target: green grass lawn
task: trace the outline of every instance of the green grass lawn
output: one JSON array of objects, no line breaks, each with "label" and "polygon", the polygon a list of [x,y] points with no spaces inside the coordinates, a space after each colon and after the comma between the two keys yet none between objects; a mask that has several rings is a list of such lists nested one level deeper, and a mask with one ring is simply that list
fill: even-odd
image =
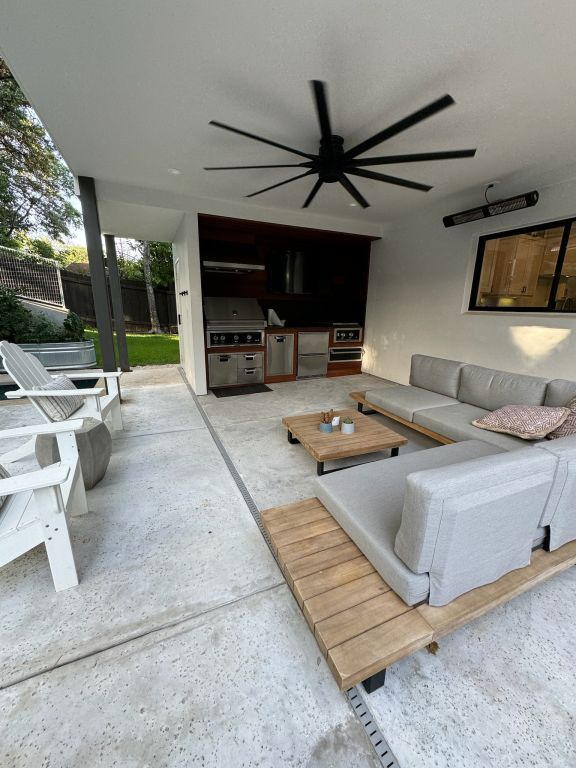
[{"label": "green grass lawn", "polygon": [[[178,336],[166,334],[159,335],[147,334],[127,334],[127,341],[129,361],[131,366],[158,365],[180,363],[179,351]],[[97,331],[93,328],[85,328],[85,339],[95,341],[96,354],[98,366],[102,366],[102,361]]]}]

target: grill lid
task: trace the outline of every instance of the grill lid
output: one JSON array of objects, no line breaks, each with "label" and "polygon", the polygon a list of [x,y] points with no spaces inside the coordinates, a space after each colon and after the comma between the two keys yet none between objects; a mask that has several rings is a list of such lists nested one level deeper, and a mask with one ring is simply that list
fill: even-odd
[{"label": "grill lid", "polygon": [[203,301],[205,318],[207,322],[207,328],[213,328],[222,326],[243,328],[264,328],[266,325],[263,312],[257,300],[252,298],[212,297],[204,297]]}]

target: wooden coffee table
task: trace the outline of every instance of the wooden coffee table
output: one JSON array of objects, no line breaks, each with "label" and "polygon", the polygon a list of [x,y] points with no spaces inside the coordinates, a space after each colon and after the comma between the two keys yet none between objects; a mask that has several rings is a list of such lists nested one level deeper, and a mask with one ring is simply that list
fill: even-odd
[{"label": "wooden coffee table", "polygon": [[377,421],[352,409],[334,410],[334,415],[344,418],[349,417],[354,420],[356,429],[352,435],[342,434],[339,427],[335,427],[333,433],[324,433],[319,430],[321,413],[314,413],[283,417],[282,422],[288,431],[288,442],[293,443],[300,443],[317,462],[317,475],[325,474],[324,461],[363,455],[390,449],[392,457],[398,455],[399,447],[407,444],[408,440]]}]

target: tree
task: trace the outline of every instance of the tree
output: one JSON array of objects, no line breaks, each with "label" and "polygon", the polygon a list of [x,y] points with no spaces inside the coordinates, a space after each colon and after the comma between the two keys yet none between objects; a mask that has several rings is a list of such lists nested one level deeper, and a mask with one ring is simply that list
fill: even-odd
[{"label": "tree", "polygon": [[15,245],[15,237],[18,232],[44,233],[56,241],[68,237],[81,220],[80,215],[70,201],[74,194],[74,188],[72,176],[12,75],[4,61],[0,58],[0,244]]},{"label": "tree", "polygon": [[147,241],[139,241],[142,257],[142,264],[147,294],[151,327],[151,333],[156,334],[162,333],[158,317],[154,292],[154,287],[152,282],[151,265],[151,256],[150,243]]}]

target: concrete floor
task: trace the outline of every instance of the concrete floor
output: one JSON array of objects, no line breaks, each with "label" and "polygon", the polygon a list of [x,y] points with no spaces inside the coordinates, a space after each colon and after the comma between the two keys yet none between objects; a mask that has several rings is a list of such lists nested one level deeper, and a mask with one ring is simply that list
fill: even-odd
[{"label": "concrete floor", "polygon": [[[0,768],[97,766],[126,768],[192,766],[374,766],[378,764],[363,731],[334,680],[176,368],[139,369],[123,377],[125,431],[114,439],[114,454],[105,480],[89,494],[90,515],[72,521],[81,579],[80,587],[57,594],[53,590],[45,556],[41,547],[0,570]],[[422,651],[390,668],[385,688],[368,697],[372,712],[403,768],[568,767],[576,765],[574,674],[575,573],[568,572],[444,639],[436,657]],[[279,419],[284,414],[351,406],[347,392],[385,383],[367,375],[273,385],[273,392],[233,398],[200,397],[206,412],[260,509],[313,495],[315,463],[299,445],[289,445]],[[0,427],[37,421],[29,405],[0,407]],[[427,449],[435,443],[406,429],[410,442],[403,451]]]},{"label": "concrete floor", "polygon": [[[0,767],[5,768],[131,767],[237,766],[376,766],[374,755],[362,729],[333,680],[248,509],[231,478],[176,367],[137,370],[123,377],[125,431],[114,437],[113,456],[105,479],[87,495],[91,514],[72,520],[73,543],[81,580],[79,587],[55,594],[42,546],[0,569]],[[39,421],[29,405],[0,406],[0,428]]]}]

